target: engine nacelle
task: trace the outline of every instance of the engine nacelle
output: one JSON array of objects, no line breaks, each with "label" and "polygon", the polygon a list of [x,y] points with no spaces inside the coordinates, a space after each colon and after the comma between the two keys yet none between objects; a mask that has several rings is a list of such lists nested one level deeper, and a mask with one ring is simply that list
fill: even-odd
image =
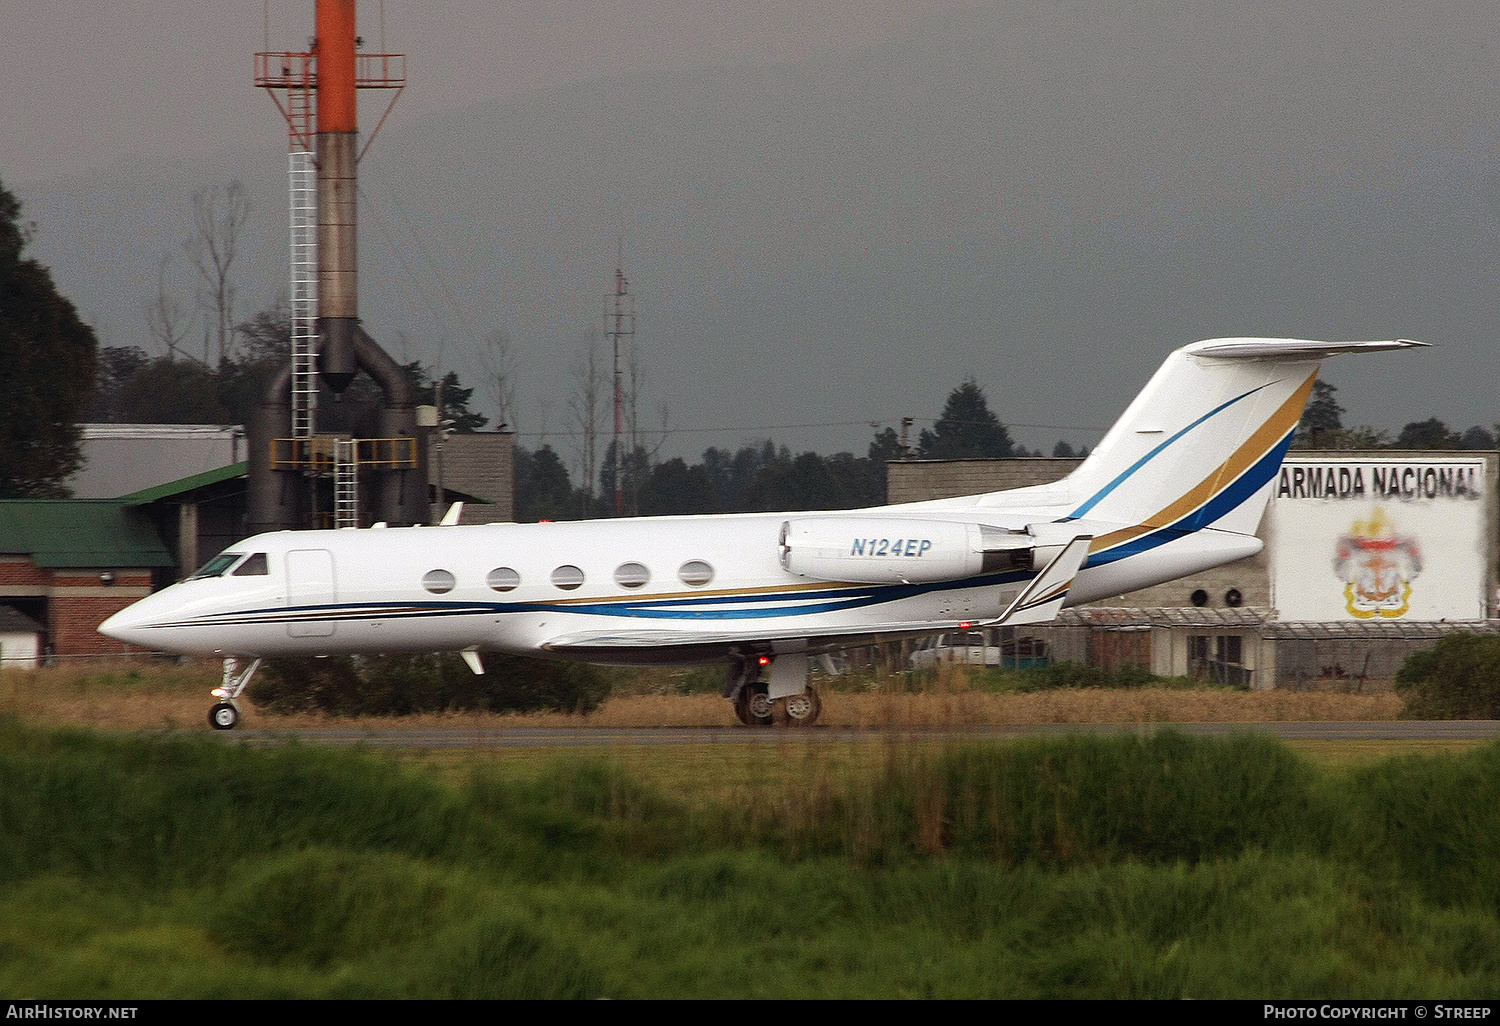
[{"label": "engine nacelle", "polygon": [[1033,569],[1035,538],[1029,534],[981,525],[932,520],[862,517],[809,517],[784,521],[780,537],[780,558],[784,570],[817,580],[862,583],[927,583],[957,580],[988,572],[1014,568]]}]

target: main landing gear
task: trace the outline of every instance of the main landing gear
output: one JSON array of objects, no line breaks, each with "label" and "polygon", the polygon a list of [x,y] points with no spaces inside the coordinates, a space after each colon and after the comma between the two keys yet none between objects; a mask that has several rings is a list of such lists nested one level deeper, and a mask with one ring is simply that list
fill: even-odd
[{"label": "main landing gear", "polygon": [[[723,693],[732,700],[737,717],[748,727],[770,726],[797,727],[811,726],[821,713],[821,701],[815,688],[806,682],[806,656],[799,654],[784,656],[783,672],[778,673],[774,667],[776,656],[753,656],[736,659]],[[769,673],[770,679],[761,679],[763,673]],[[800,690],[789,690],[797,687],[800,673]],[[771,698],[774,691],[779,697]]]},{"label": "main landing gear", "polygon": [[221,686],[211,693],[220,701],[210,709],[208,720],[215,730],[230,730],[237,725],[240,714],[237,700],[262,662],[258,657],[243,671],[238,670],[236,659],[231,657],[223,659],[223,680]]}]

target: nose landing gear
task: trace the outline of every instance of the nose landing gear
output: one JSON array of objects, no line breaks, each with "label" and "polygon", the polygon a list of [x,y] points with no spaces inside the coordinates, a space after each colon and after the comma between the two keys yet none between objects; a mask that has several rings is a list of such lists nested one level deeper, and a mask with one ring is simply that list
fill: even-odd
[{"label": "nose landing gear", "polygon": [[211,726],[217,730],[231,730],[237,725],[240,714],[237,699],[247,686],[262,661],[258,657],[242,672],[237,670],[237,659],[230,657],[223,660],[223,678],[221,686],[211,693],[220,701],[211,708],[208,719]]}]

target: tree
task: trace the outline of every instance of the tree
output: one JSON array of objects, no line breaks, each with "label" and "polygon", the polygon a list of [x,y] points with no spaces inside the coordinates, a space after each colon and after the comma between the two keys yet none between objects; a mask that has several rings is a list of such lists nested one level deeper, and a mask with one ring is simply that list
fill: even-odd
[{"label": "tree", "polygon": [[1395,447],[1399,449],[1428,450],[1453,450],[1461,448],[1461,436],[1447,428],[1446,424],[1437,418],[1433,417],[1423,422],[1411,422],[1404,426],[1395,443]]},{"label": "tree", "polygon": [[887,427],[876,433],[869,445],[867,453],[869,459],[883,465],[887,461],[901,460],[905,455],[895,428]]},{"label": "tree", "polygon": [[94,331],[82,322],[72,304],[58,293],[47,269],[22,255],[30,239],[30,228],[20,221],[20,202],[0,182],[0,368],[4,368],[5,386],[0,392],[0,497],[59,497],[68,494],[62,482],[83,464],[78,421],[94,390],[98,346]]},{"label": "tree", "polygon": [[290,306],[283,295],[269,307],[259,312],[250,320],[239,325],[237,329],[239,335],[243,340],[244,361],[249,364],[258,365],[269,372],[274,366],[289,362],[291,358],[292,342],[292,320]]},{"label": "tree", "polygon": [[[214,316],[218,341],[218,363],[223,364],[231,355],[234,334],[233,309],[236,291],[229,279],[241,233],[249,217],[250,204],[243,185],[233,180],[226,188],[199,189],[193,193],[193,234],[184,243],[184,249],[198,274],[200,305]],[[204,362],[209,363],[209,352],[205,344]]]},{"label": "tree", "polygon": [[152,362],[144,350],[136,346],[112,347],[106,346],[98,351],[95,389],[83,415],[88,422],[95,423],[127,422],[120,404],[120,396],[125,384]]},{"label": "tree", "polygon": [[516,502],[516,518],[518,522],[570,519],[578,515],[579,497],[575,496],[568,473],[561,460],[550,446],[544,445],[534,453],[518,447],[514,451]]},{"label": "tree", "polygon": [[[451,432],[464,434],[479,431],[488,421],[488,417],[471,410],[469,406],[474,392],[474,388],[464,388],[460,383],[456,371],[450,371],[442,377],[443,390],[441,416],[450,426]],[[436,386],[428,370],[417,360],[404,366],[413,384],[415,403],[436,406]]]},{"label": "tree", "polygon": [[158,266],[158,287],[155,295],[143,300],[143,315],[151,335],[164,349],[168,359],[175,359],[179,345],[184,341],[191,326],[191,321],[176,299],[168,293],[166,286],[166,272],[171,259],[164,255]]},{"label": "tree", "polygon": [[598,441],[602,422],[602,392],[604,384],[597,338],[590,328],[580,334],[579,348],[570,372],[575,386],[569,402],[575,451],[579,461],[581,479],[588,494],[592,498],[597,464]]},{"label": "tree", "polygon": [[1465,450],[1492,450],[1496,448],[1495,436],[1488,430],[1480,426],[1475,425],[1462,434],[1460,447]]},{"label": "tree", "polygon": [[1333,397],[1337,387],[1319,379],[1314,384],[1311,397],[1300,420],[1294,443],[1297,448],[1331,448],[1336,446],[1336,433],[1343,430],[1341,418],[1345,411]]},{"label": "tree", "polygon": [[243,418],[222,403],[219,394],[223,369],[217,374],[196,361],[172,361],[163,357],[150,362],[134,374],[121,387],[118,394],[118,411],[124,423],[213,424],[243,423]]},{"label": "tree", "polygon": [[1396,691],[1405,699],[1405,716],[1426,719],[1490,719],[1500,716],[1500,636],[1453,633],[1444,637],[1430,650],[1416,652],[1407,659],[1396,675]]},{"label": "tree", "polygon": [[1007,430],[990,410],[983,392],[972,377],[951,392],[941,414],[932,431],[922,430],[920,437],[920,452],[923,457],[937,459],[994,458],[1008,458],[1014,455],[1015,448]]},{"label": "tree", "polygon": [[498,410],[498,428],[516,430],[516,395],[517,375],[514,356],[509,335],[497,327],[486,334],[481,355],[487,386]]}]

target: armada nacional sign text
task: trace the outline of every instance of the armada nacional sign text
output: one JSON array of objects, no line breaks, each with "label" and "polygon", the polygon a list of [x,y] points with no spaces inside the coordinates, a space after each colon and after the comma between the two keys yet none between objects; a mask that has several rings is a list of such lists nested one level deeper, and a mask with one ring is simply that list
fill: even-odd
[{"label": "armada nacional sign text", "polygon": [[1272,601],[1281,619],[1306,621],[1479,619],[1485,617],[1488,584],[1487,461],[1484,457],[1316,457],[1291,454],[1274,481],[1268,524]]}]

